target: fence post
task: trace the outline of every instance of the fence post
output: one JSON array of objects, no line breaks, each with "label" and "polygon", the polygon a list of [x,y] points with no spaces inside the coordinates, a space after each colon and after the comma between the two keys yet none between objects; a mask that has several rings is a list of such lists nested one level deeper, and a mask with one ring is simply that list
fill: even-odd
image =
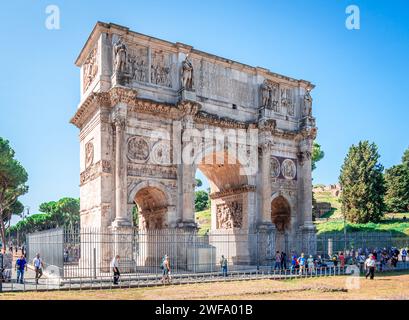
[{"label": "fence post", "polygon": [[94,246],[93,251],[93,269],[94,279],[98,278],[97,277],[96,266],[96,249]]}]

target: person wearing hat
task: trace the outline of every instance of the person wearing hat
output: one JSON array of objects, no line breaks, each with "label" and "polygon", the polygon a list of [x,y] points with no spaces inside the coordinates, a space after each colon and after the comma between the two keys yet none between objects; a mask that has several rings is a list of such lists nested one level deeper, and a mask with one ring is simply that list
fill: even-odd
[{"label": "person wearing hat", "polygon": [[369,255],[365,262],[366,276],[365,274],[366,280],[370,275],[370,279],[373,280],[374,278],[376,263],[375,259],[373,259],[373,254],[369,254]]}]

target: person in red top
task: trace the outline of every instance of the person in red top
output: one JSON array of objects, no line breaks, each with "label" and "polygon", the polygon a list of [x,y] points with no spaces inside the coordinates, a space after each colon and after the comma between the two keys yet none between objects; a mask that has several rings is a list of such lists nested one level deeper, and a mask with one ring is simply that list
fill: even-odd
[{"label": "person in red top", "polygon": [[342,269],[343,268],[345,267],[345,257],[343,253],[344,252],[340,252],[340,253],[338,257],[340,261],[340,265]]}]

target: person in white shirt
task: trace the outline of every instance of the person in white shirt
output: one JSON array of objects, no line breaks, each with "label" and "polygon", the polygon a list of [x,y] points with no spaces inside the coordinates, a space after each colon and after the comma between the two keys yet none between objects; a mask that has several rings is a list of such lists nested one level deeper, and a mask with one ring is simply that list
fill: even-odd
[{"label": "person in white shirt", "polygon": [[111,264],[111,270],[112,270],[114,275],[113,276],[113,284],[117,285],[120,276],[119,267],[119,261],[120,257],[121,256],[117,255],[112,259]]},{"label": "person in white shirt", "polygon": [[366,260],[365,262],[366,276],[365,274],[366,280],[370,275],[370,279],[373,280],[374,278],[376,264],[376,260],[374,258],[373,254],[370,254]]},{"label": "person in white shirt", "polygon": [[35,281],[37,285],[38,283],[39,278],[43,275],[42,268],[43,270],[43,262],[41,258],[39,253],[37,253],[35,258],[33,260],[33,264],[35,271]]}]

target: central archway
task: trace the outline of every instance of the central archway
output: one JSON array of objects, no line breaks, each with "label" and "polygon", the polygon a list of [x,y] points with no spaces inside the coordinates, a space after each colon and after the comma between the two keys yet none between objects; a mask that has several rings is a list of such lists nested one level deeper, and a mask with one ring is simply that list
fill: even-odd
[{"label": "central archway", "polygon": [[249,219],[249,203],[254,202],[255,190],[249,184],[253,182],[251,177],[245,174],[245,167],[226,150],[213,150],[200,157],[200,160],[196,162],[196,167],[208,181],[210,189],[210,212],[211,226],[208,233],[210,245],[215,248],[215,255],[218,260],[223,254],[232,265],[248,263],[250,257],[249,248],[250,246],[248,237]]}]

